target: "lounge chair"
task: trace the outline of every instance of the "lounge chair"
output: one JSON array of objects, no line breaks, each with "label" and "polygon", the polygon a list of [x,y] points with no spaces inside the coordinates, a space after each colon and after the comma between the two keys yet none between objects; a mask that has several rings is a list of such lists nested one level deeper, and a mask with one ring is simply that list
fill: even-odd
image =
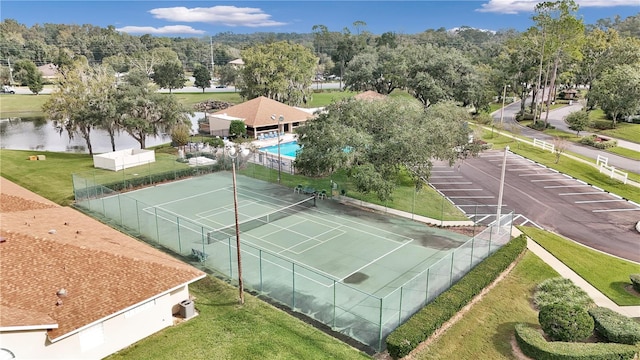
[{"label": "lounge chair", "polygon": [[303,190],[303,186],[300,184],[298,184],[294,189],[294,193],[299,193]]},{"label": "lounge chair", "polygon": [[321,199],[325,199],[327,198],[327,194],[326,189],[325,191],[324,189],[319,192],[321,193],[318,193],[318,198]]}]

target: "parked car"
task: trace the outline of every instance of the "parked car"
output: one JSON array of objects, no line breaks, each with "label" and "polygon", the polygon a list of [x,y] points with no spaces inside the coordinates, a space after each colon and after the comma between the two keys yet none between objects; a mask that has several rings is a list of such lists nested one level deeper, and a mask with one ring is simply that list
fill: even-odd
[{"label": "parked car", "polygon": [[15,91],[11,86],[5,85],[0,88],[0,93],[4,93],[15,94]]},{"label": "parked car", "polygon": [[216,88],[225,88],[228,86],[221,84],[219,85],[217,85]]}]

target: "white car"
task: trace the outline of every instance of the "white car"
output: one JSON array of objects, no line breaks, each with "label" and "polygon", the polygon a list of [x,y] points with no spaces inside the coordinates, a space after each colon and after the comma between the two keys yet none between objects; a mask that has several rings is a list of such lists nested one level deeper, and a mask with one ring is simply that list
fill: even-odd
[{"label": "white car", "polygon": [[15,90],[10,86],[5,85],[0,88],[0,93],[4,93],[15,94]]}]

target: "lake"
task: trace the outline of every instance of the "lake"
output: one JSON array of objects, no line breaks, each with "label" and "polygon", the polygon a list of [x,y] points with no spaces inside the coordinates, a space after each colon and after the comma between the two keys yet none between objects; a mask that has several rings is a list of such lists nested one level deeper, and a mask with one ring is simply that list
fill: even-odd
[{"label": "lake", "polygon": [[[0,119],[0,148],[15,150],[33,150],[59,152],[88,153],[85,141],[81,136],[76,135],[71,140],[66,131],[60,134],[56,129],[53,122],[42,117],[23,118]],[[93,129],[90,136],[94,154],[112,151],[110,139],[106,130]],[[120,150],[132,148],[139,149],[140,145],[135,139],[125,132],[115,135],[116,150]],[[147,137],[145,146],[150,147],[172,142],[170,136]],[[197,120],[204,117],[204,113],[200,112],[190,117],[192,124],[192,133],[197,133]]]}]

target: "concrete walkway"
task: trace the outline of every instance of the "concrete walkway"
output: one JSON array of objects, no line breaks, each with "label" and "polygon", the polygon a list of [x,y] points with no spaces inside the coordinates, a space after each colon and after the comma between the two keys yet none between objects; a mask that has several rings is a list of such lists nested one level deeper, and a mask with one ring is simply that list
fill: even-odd
[{"label": "concrete walkway", "polygon": [[619,306],[594,287],[559,260],[534,241],[530,239],[527,239],[527,248],[550,266],[563,277],[569,279],[589,295],[596,305],[608,308],[625,316],[634,318],[635,317],[640,317],[640,306]]}]

